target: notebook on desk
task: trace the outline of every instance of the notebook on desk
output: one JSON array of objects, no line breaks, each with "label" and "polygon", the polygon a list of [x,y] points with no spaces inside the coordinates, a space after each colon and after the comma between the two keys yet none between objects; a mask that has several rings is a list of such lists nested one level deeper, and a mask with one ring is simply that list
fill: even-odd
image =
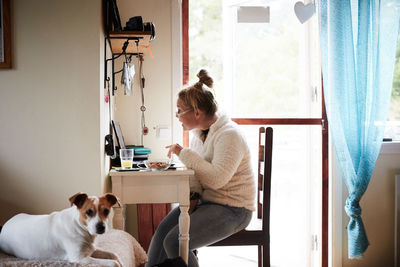
[{"label": "notebook on desk", "polygon": [[121,128],[119,123],[114,120],[111,120],[112,124],[115,134],[117,142],[119,147],[123,149],[126,148],[125,144],[124,139]]}]

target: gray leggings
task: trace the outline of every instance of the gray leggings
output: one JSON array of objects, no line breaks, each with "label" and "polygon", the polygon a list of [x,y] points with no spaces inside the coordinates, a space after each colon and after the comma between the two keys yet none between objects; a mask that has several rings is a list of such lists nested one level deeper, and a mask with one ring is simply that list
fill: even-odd
[{"label": "gray leggings", "polygon": [[[189,267],[195,267],[199,266],[197,258],[194,254],[193,250],[212,244],[229,236],[245,228],[250,222],[252,215],[252,211],[242,208],[223,205],[211,202],[203,202],[197,206],[195,211],[190,216],[190,228],[189,233],[190,237],[189,246]],[[167,258],[174,258],[179,256],[179,243],[178,236],[179,232],[178,223],[178,219],[180,212],[179,208],[175,208],[165,217],[158,227],[151,241],[148,253],[149,260],[145,267],[149,267],[162,262]]]}]

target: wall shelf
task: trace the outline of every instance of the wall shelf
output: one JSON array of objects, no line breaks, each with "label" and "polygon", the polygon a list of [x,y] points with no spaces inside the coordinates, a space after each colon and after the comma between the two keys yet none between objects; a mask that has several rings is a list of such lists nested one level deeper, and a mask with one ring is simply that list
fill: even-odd
[{"label": "wall shelf", "polygon": [[[116,32],[109,32],[108,37],[112,53],[115,54],[123,53],[122,49],[124,44],[126,40],[130,41],[126,49],[126,54],[144,53],[149,45],[152,35],[151,31],[147,32],[122,31],[121,31]],[[138,46],[136,46],[136,41],[139,41]]]},{"label": "wall shelf", "polygon": [[[144,54],[148,49],[150,45],[149,43],[152,39],[152,32],[150,31],[139,32],[135,31],[111,31],[105,38],[105,43],[104,56],[105,60],[104,65],[104,88],[106,88],[107,82],[111,80],[108,76],[107,70],[108,62],[111,61],[112,63],[112,72],[111,76],[112,90],[112,95],[114,95],[114,91],[118,89],[115,85],[115,75],[123,70],[115,71],[115,65],[114,61],[118,58],[123,55],[135,55],[139,56]],[[109,45],[111,52],[111,58],[107,58],[107,44]]]}]

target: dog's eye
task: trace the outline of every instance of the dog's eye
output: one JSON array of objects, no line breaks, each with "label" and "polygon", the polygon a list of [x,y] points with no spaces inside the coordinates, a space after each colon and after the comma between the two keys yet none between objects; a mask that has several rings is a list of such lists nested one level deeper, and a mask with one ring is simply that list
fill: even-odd
[{"label": "dog's eye", "polygon": [[94,211],[91,209],[90,209],[86,211],[86,213],[89,217],[93,217],[94,215]]},{"label": "dog's eye", "polygon": [[110,212],[109,209],[104,209],[103,213],[104,211],[104,216],[108,216],[109,212]]}]

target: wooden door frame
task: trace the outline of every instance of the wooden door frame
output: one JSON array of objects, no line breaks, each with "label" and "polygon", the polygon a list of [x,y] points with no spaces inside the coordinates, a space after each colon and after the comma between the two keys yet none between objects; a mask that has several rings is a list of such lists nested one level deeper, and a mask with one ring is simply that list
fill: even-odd
[{"label": "wooden door frame", "polygon": [[[321,201],[322,205],[322,229],[321,238],[322,252],[321,267],[328,267],[328,263],[329,235],[328,231],[329,221],[329,143],[328,124],[325,106],[323,83],[322,84],[321,118],[241,118],[233,118],[231,119],[240,125],[321,125],[321,132],[322,140],[321,144],[322,148],[322,197]],[[189,79],[189,0],[182,0],[182,41],[183,85],[187,84]],[[183,133],[183,145],[188,148],[189,145],[189,134],[185,130]]]},{"label": "wooden door frame", "polygon": [[[182,83],[183,85],[187,85],[189,80],[189,0],[182,0],[182,68],[183,78]],[[183,146],[185,147],[189,147],[189,134],[187,131],[183,131]]]}]

